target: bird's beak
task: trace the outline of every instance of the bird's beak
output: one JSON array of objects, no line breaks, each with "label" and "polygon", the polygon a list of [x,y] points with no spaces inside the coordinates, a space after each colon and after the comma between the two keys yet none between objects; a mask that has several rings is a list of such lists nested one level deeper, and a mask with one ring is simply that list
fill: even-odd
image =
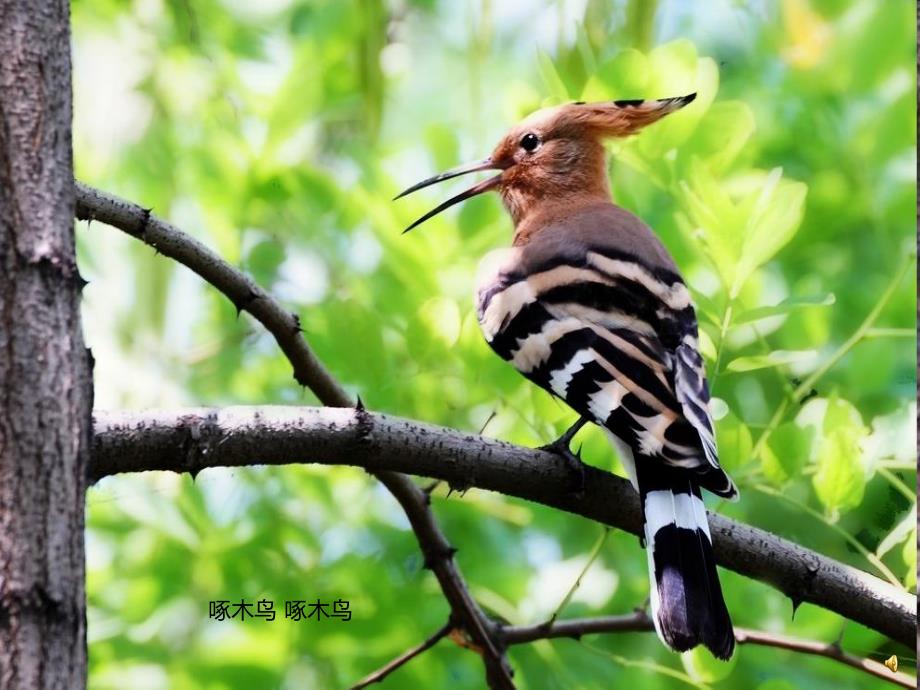
[{"label": "bird's beak", "polygon": [[[395,200],[428,186],[446,180],[463,175],[479,171],[502,169],[488,157],[487,159],[456,167],[429,178],[406,189],[394,198]],[[442,203],[415,221],[402,232],[404,234],[444,210],[460,202],[499,186],[501,179],[501,173],[479,183]]]}]

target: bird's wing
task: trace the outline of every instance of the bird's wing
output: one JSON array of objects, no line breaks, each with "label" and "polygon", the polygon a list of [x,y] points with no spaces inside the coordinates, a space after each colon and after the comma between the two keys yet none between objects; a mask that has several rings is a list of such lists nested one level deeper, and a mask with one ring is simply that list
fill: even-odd
[{"label": "bird's wing", "polygon": [[567,402],[576,411],[604,427],[630,448],[635,457],[694,472],[702,485],[720,495],[734,496],[735,488],[719,466],[708,405],[709,397],[702,360],[696,348],[697,325],[688,290],[676,271],[601,242],[582,241],[569,230],[567,236],[556,230],[537,243],[515,251],[495,273],[486,277],[479,290],[479,314],[483,332],[493,349],[531,380]]}]

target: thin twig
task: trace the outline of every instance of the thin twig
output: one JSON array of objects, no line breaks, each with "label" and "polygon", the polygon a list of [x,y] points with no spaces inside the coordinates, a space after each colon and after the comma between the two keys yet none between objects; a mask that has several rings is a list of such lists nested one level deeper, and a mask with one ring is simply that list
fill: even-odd
[{"label": "thin twig", "polygon": [[740,628],[735,628],[736,641],[741,645],[750,644],[773,647],[828,658],[905,688],[917,688],[917,678],[901,672],[893,672],[883,664],[876,661],[856,656],[843,651],[839,644],[818,642],[760,631]]},{"label": "thin twig", "polygon": [[558,618],[563,609],[567,606],[574,594],[581,585],[583,578],[600,554],[602,548],[609,534],[610,526],[605,526],[592,548],[588,558],[575,580],[547,621],[544,625],[551,626]]},{"label": "thin twig", "polygon": [[[540,639],[571,638],[579,641],[584,635],[603,633],[649,632],[654,630],[653,622],[645,612],[639,611],[627,615],[561,620],[547,627],[546,623],[507,627],[500,630],[507,645],[513,645],[532,642]],[[767,646],[805,654],[828,658],[905,688],[917,688],[916,679],[908,674],[893,672],[881,663],[845,652],[838,643],[825,643],[743,628],[735,628],[736,641],[740,645],[752,645]]]},{"label": "thin twig", "polygon": [[[287,311],[266,291],[245,274],[200,242],[138,205],[75,181],[76,202],[75,215],[79,220],[97,220],[117,228],[155,248],[158,252],[183,264],[228,297],[238,310],[248,312],[270,332],[293,367],[295,380],[312,391],[323,404],[332,407],[353,407],[357,404],[315,355],[303,335],[297,315]],[[482,651],[489,687],[504,690],[513,690],[512,672],[505,656],[490,636],[490,622],[473,599],[453,557],[454,549],[449,546],[429,507],[429,497],[407,476],[395,472],[379,471],[372,473],[397,499],[408,516],[425,557],[426,564],[435,574],[458,622]],[[359,402],[358,411],[365,410]]]},{"label": "thin twig", "polygon": [[447,635],[454,629],[454,624],[449,620],[446,624],[422,643],[412,648],[395,658],[379,669],[368,675],[350,688],[350,690],[361,690],[373,684],[380,682],[390,674],[430,648]]},{"label": "thin twig", "polygon": [[[893,487],[897,491],[910,502],[916,501],[916,493],[909,487],[893,472],[884,466],[879,465],[877,469],[878,473],[888,481]],[[911,469],[916,472],[916,465]]]},{"label": "thin twig", "polygon": [[[91,479],[119,472],[154,470],[193,472],[205,467],[308,462],[362,467],[375,472],[394,471],[441,479],[453,486],[478,487],[533,501],[637,534],[642,530],[638,496],[627,480],[591,466],[585,466],[584,492],[578,496],[559,489],[570,476],[566,462],[556,454],[397,417],[351,409],[270,407],[96,413]],[[795,605],[809,601],[912,646],[916,633],[916,597],[899,587],[765,531],[710,512],[709,521],[717,562],[743,575],[762,581],[788,595]],[[424,531],[418,536],[447,559],[449,544],[432,541]]]}]

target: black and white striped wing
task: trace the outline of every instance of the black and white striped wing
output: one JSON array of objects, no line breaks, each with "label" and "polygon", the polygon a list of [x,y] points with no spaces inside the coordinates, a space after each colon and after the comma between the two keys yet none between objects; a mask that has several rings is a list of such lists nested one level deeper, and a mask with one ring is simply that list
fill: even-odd
[{"label": "black and white striped wing", "polygon": [[685,335],[675,351],[673,358],[673,366],[676,398],[680,401],[684,415],[698,433],[706,459],[712,467],[719,468],[712,420],[709,408],[710,398],[703,360],[697,348],[696,339],[696,325],[694,321],[693,327],[694,333]]},{"label": "black and white striped wing", "polygon": [[687,288],[675,273],[649,268],[633,257],[586,247],[582,252],[560,256],[534,264],[520,249],[510,250],[493,270],[485,269],[478,294],[478,314],[483,333],[493,349],[528,378],[568,403],[573,409],[610,431],[638,459],[695,472],[701,485],[718,494],[733,497],[735,489],[718,464],[702,359],[695,348],[696,323]]}]

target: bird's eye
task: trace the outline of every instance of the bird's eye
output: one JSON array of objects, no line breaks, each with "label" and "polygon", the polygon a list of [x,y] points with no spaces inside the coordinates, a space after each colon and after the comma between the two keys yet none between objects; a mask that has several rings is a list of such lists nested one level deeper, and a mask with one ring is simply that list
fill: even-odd
[{"label": "bird's eye", "polygon": [[533,133],[527,133],[521,138],[520,146],[529,153],[533,153],[539,147],[541,142],[538,136]]}]

